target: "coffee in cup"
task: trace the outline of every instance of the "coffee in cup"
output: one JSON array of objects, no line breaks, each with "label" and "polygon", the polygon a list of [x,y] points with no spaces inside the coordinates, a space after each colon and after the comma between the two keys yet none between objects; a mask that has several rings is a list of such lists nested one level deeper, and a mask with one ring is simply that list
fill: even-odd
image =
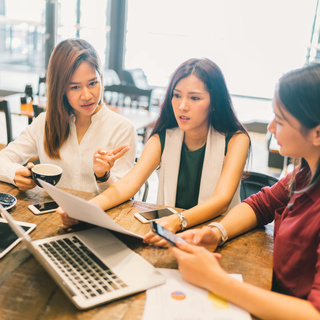
[{"label": "coffee in cup", "polygon": [[40,182],[36,179],[40,179],[49,183],[53,185],[56,185],[59,181],[61,177],[63,172],[62,168],[56,165],[52,164],[36,164],[31,170],[32,177],[36,184],[41,187]]}]

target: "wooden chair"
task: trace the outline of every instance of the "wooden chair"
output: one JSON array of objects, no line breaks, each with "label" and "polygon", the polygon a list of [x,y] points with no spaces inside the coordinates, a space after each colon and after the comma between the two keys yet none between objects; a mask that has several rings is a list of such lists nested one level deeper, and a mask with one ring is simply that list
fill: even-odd
[{"label": "wooden chair", "polygon": [[104,85],[104,94],[105,102],[111,106],[118,106],[138,108],[142,108],[146,110],[149,110],[151,102],[152,89],[141,89],[135,86],[119,84],[120,85]]},{"label": "wooden chair", "polygon": [[248,172],[244,172],[243,178],[242,178],[240,186],[240,195],[241,201],[242,201],[247,198],[253,194],[258,193],[263,187],[267,186],[271,186],[280,180],[277,179],[277,178],[266,174],[249,171]]},{"label": "wooden chair", "polygon": [[1,102],[0,100],[0,111],[4,112],[5,114],[6,125],[7,137],[7,144],[9,144],[12,140],[13,142],[12,124],[12,122],[10,108],[7,101],[6,100],[2,100]]}]

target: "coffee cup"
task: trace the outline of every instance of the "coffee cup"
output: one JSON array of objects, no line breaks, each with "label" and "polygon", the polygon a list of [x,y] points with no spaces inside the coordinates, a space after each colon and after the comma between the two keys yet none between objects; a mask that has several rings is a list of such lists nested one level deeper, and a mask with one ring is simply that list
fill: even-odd
[{"label": "coffee cup", "polygon": [[36,164],[31,170],[32,177],[36,184],[41,187],[40,183],[39,183],[38,179],[40,179],[49,183],[53,185],[56,185],[59,181],[61,177],[63,172],[62,168],[56,165],[52,164]]}]

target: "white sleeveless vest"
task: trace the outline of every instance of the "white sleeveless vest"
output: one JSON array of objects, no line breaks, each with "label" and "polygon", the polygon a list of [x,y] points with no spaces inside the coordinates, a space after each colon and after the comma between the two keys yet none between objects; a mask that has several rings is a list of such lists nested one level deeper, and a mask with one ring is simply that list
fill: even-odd
[{"label": "white sleeveless vest", "polygon": [[[165,146],[162,154],[159,172],[159,182],[157,204],[174,207],[176,200],[176,192],[180,162],[181,150],[184,136],[184,132],[178,127],[176,128],[166,130]],[[210,126],[207,139],[199,193],[198,204],[206,200],[212,196],[221,174],[225,156],[225,136],[216,131]],[[240,202],[240,184],[239,184],[228,210]]]}]

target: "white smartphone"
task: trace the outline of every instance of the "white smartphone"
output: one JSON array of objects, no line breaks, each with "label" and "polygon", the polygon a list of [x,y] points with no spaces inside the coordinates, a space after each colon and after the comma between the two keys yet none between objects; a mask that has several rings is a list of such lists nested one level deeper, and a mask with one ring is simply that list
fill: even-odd
[{"label": "white smartphone", "polygon": [[[0,258],[1,258],[7,254],[11,249],[19,243],[21,239],[17,236],[5,219],[1,218],[0,219]],[[36,225],[36,224],[24,222],[16,221],[16,223],[20,225],[25,231],[28,235],[31,231],[35,229]]]},{"label": "white smartphone", "polygon": [[39,203],[27,206],[34,214],[43,214],[52,212],[56,210],[59,206],[56,202],[52,201],[49,202]]},{"label": "white smartphone", "polygon": [[177,213],[174,209],[170,208],[162,208],[164,209],[160,209],[143,212],[137,213],[134,215],[137,219],[143,223],[148,223],[151,221],[167,216]]}]

